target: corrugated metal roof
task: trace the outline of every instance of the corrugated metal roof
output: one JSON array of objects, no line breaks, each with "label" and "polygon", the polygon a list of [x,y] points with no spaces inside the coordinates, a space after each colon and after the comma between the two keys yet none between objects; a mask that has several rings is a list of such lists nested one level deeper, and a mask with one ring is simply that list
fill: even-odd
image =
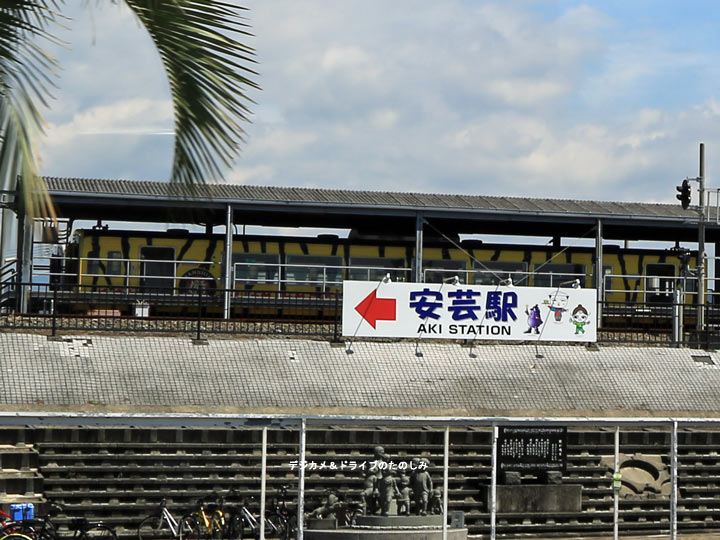
[{"label": "corrugated metal roof", "polygon": [[349,205],[373,207],[385,207],[471,211],[566,214],[646,217],[674,219],[694,219],[698,216],[694,210],[683,210],[679,204],[660,204],[582,200],[503,197],[476,195],[419,193],[410,193],[309,188],[301,188],[215,184],[203,185],[190,189],[183,185],[160,182],[46,177],[46,183],[51,194],[58,195],[136,197],[223,201],[241,203],[253,203],[272,202],[326,205]]}]

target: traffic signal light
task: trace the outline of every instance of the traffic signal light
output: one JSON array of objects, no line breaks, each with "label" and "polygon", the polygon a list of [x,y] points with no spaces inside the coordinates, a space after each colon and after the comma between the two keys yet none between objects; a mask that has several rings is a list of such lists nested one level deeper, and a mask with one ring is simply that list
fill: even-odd
[{"label": "traffic signal light", "polygon": [[691,197],[691,190],[689,180],[685,179],[681,186],[677,186],[676,189],[680,193],[676,195],[677,199],[681,201],[682,208],[685,209],[689,208]]}]

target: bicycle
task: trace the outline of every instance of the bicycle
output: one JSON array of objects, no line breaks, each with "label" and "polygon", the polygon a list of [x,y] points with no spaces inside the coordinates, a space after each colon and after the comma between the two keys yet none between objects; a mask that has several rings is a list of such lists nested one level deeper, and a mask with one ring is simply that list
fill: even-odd
[{"label": "bicycle", "polygon": [[[160,504],[159,513],[145,517],[139,524],[137,530],[137,536],[138,540],[161,539],[198,540],[199,536],[199,531],[197,522],[193,516],[190,515],[182,516],[179,521],[168,509],[166,500],[164,498]],[[9,539],[12,540],[23,540],[21,539]]]},{"label": "bicycle", "polygon": [[266,515],[268,520],[272,522],[274,527],[278,530],[280,540],[288,540],[293,537],[297,526],[297,514],[288,507],[287,502],[289,485],[281,485],[278,489],[277,495],[271,500],[272,508]]},{"label": "bicycle", "polygon": [[226,525],[225,514],[223,510],[224,499],[222,497],[218,498],[217,494],[213,494],[209,499],[215,499],[215,502],[211,502],[210,505],[206,505],[205,499],[198,500],[198,509],[192,515],[195,519],[198,530],[198,534],[201,538],[214,539],[232,538],[226,535]]},{"label": "bicycle", "polygon": [[[56,528],[51,516],[61,512],[65,509],[60,505],[53,502],[48,502],[48,510],[46,515],[26,519],[23,513],[23,519],[6,521],[0,530],[0,537],[4,539],[8,535],[18,535],[28,537],[33,540],[51,540],[57,536]],[[21,540],[21,538],[16,536],[13,540]]]},{"label": "bicycle", "polygon": [[[245,501],[241,501],[237,507],[228,508],[229,519],[227,521],[227,527],[225,532],[223,538],[230,540],[242,540],[246,538],[260,538],[260,524],[259,517],[254,515],[249,509]],[[280,518],[279,514],[266,514],[265,523],[265,536],[269,538],[274,538],[285,539],[289,538],[288,531],[289,529],[284,520]]]},{"label": "bicycle", "polygon": [[[38,518],[7,522],[0,530],[0,540],[63,540],[70,538],[59,534],[58,529],[51,516],[64,511],[64,506],[50,501],[48,513]],[[73,518],[69,524],[69,530],[73,531],[72,540],[88,540],[92,539],[111,540],[117,540],[117,536],[113,528],[101,522],[90,522],[85,518]]]}]

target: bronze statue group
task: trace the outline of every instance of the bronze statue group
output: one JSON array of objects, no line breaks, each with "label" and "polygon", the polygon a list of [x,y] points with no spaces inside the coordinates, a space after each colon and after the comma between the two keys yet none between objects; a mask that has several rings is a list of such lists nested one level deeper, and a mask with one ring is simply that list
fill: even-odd
[{"label": "bronze statue group", "polygon": [[441,513],[442,492],[439,488],[433,489],[433,482],[429,470],[430,462],[425,458],[413,458],[409,466],[405,468],[398,468],[398,477],[394,476],[395,469],[390,465],[394,464],[385,453],[383,448],[378,446],[374,450],[375,460],[372,467],[367,471],[364,482],[362,495],[365,515],[379,514],[388,517],[393,499],[397,501],[397,515],[410,515],[411,509],[417,515],[424,516],[430,513]]},{"label": "bronze statue group", "polygon": [[[425,458],[412,458],[410,463],[405,462],[399,467],[385,453],[383,447],[377,446],[374,450],[374,460],[370,467],[366,469],[362,493],[363,511],[364,515],[374,515],[389,516],[393,501],[397,503],[397,514],[407,516],[413,513],[420,516],[442,513],[442,490],[438,488],[433,489],[433,482],[429,472],[430,462]],[[326,518],[344,506],[341,496],[333,490],[327,490],[322,505],[308,515],[313,518]],[[398,477],[394,474],[397,469]]]}]

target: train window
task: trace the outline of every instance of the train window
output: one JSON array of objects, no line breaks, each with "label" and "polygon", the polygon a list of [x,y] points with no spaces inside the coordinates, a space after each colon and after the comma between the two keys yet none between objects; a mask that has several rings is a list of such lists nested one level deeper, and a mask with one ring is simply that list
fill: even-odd
[{"label": "train window", "polygon": [[645,279],[646,301],[650,303],[671,303],[675,282],[676,269],[675,265],[668,263],[650,263],[645,265]]},{"label": "train window", "polygon": [[465,261],[449,259],[423,259],[423,263],[424,281],[431,283],[439,283],[457,276],[462,283],[467,283],[467,265]]},{"label": "train window", "polygon": [[86,270],[88,275],[92,276],[96,276],[100,274],[101,262],[103,262],[94,258],[88,258],[87,263]]},{"label": "train window", "polygon": [[119,251],[109,251],[106,258],[94,257],[90,258],[87,262],[87,274],[94,276],[103,274],[104,275],[119,275],[121,272],[121,261],[114,259],[121,259],[123,254]]},{"label": "train window", "polygon": [[473,274],[473,282],[478,285],[498,285],[501,280],[512,279],[513,285],[520,286],[524,286],[528,285],[527,266],[525,262],[481,261],[475,261],[473,264],[474,273]]},{"label": "train window", "polygon": [[109,251],[107,258],[107,274],[114,276],[118,276],[122,274],[122,251]]},{"label": "train window", "polygon": [[579,279],[581,288],[585,286],[585,265],[581,264],[563,263],[542,263],[534,265],[533,269],[534,281],[533,279],[534,286],[541,287],[556,287],[565,282]]},{"label": "train window", "polygon": [[343,277],[343,258],[339,256],[290,255],[286,255],[286,279],[288,283],[316,285],[329,284],[338,284],[342,283]]},{"label": "train window", "polygon": [[348,279],[354,280],[371,281],[381,281],[388,273],[393,282],[404,281],[410,281],[410,271],[405,265],[405,260],[401,258],[361,257],[351,257],[350,262],[351,267],[348,272]]},{"label": "train window", "polygon": [[280,256],[277,254],[263,254],[235,253],[232,257],[234,268],[235,281],[240,282],[256,284],[276,284],[279,279],[279,272]]}]

